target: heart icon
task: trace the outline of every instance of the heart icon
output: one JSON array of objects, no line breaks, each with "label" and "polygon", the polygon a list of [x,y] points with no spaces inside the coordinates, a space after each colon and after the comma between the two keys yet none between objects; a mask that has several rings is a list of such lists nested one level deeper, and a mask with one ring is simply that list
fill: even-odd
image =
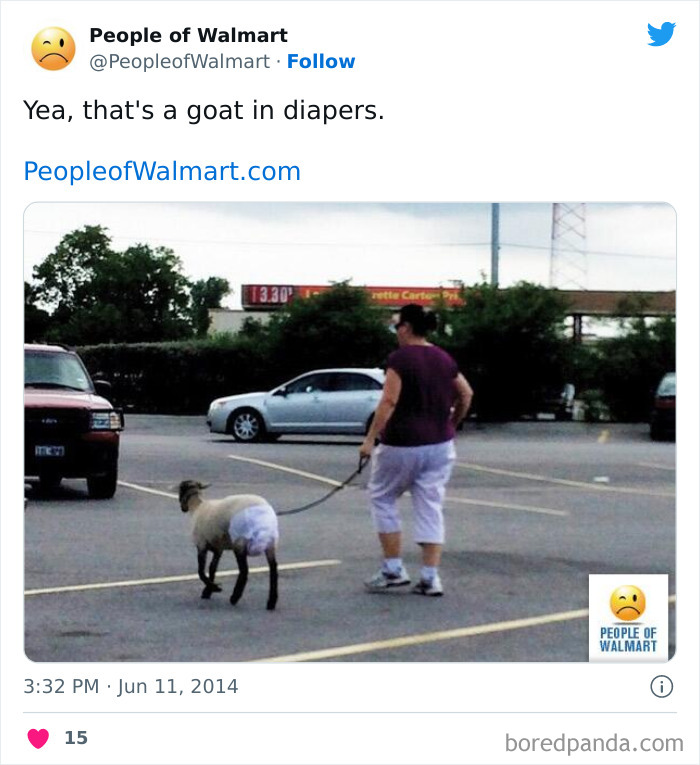
[{"label": "heart icon", "polygon": [[49,732],[45,729],[38,730],[34,729],[29,730],[27,735],[30,743],[36,748],[39,749],[43,747],[48,740],[49,736]]}]

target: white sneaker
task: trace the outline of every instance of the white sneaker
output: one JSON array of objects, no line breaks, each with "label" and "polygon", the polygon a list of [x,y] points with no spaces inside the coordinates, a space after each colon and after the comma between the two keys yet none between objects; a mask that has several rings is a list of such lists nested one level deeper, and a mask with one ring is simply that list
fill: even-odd
[{"label": "white sneaker", "polygon": [[410,578],[406,569],[402,566],[399,572],[395,574],[385,572],[382,568],[375,576],[364,582],[365,588],[368,592],[382,592],[391,588],[403,586],[410,584]]},{"label": "white sneaker", "polygon": [[439,575],[437,575],[430,581],[421,579],[414,587],[411,591],[415,594],[437,597],[443,595],[443,589]]}]

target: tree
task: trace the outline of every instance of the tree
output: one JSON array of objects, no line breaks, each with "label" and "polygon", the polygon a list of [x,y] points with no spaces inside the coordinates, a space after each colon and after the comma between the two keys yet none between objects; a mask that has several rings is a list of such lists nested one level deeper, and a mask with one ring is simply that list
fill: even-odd
[{"label": "tree", "polygon": [[187,337],[192,333],[189,311],[189,281],[181,274],[181,260],[168,248],[137,244],[121,252],[114,251],[106,229],[100,226],[87,226],[66,235],[54,251],[34,270],[36,300],[51,310],[51,320],[46,339],[73,344],[91,344],[126,341],[131,342],[169,340]]},{"label": "tree", "polygon": [[50,317],[48,312],[37,306],[37,299],[36,288],[27,282],[24,282],[24,304],[25,342],[38,342],[44,340],[50,324]]},{"label": "tree", "polygon": [[223,298],[231,292],[230,284],[226,279],[219,277],[210,277],[205,280],[199,280],[193,284],[190,292],[191,302],[190,312],[192,325],[197,336],[202,337],[206,336],[210,325],[209,308],[220,308]]},{"label": "tree", "polygon": [[91,281],[99,264],[112,255],[107,229],[100,226],[85,226],[84,228],[65,235],[54,251],[39,265],[35,267],[33,276],[37,284],[36,291],[39,298],[50,310],[61,306],[74,306],[83,287]]},{"label": "tree", "polygon": [[595,363],[597,382],[614,419],[621,421],[648,421],[654,391],[663,375],[676,369],[675,348],[675,318],[667,317],[656,320],[646,320],[642,315],[620,320],[621,335],[599,341],[596,348]]},{"label": "tree", "polygon": [[281,377],[291,376],[310,369],[341,366],[374,367],[382,365],[395,345],[395,340],[388,330],[382,310],[375,307],[366,291],[343,282],[335,285],[329,290],[309,298],[293,300],[289,306],[274,315],[266,329],[269,345],[269,357],[274,359]]},{"label": "tree", "polygon": [[452,308],[448,320],[452,333],[443,337],[444,344],[455,356],[461,368],[475,389],[475,409],[481,417],[492,419],[509,419],[534,412],[538,401],[547,388],[559,386],[565,382],[565,371],[570,362],[572,346],[565,334],[566,305],[556,291],[530,283],[522,282],[508,289],[500,289],[484,282],[463,289],[464,306]]}]

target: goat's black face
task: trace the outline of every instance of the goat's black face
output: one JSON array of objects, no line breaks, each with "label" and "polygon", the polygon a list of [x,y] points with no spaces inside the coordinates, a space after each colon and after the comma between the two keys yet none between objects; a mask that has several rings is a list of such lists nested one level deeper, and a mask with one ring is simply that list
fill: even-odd
[{"label": "goat's black face", "polygon": [[206,488],[206,486],[197,481],[191,480],[185,480],[180,483],[179,490],[179,499],[182,512],[188,512],[188,500],[195,494],[199,493],[202,489]]}]

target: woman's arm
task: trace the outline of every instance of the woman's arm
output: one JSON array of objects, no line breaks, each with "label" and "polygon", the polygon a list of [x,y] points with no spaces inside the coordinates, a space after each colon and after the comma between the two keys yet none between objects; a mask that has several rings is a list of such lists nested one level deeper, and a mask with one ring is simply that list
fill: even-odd
[{"label": "woman's arm", "polygon": [[385,427],[392,415],[398,402],[401,390],[401,379],[397,372],[390,368],[387,371],[382,395],[374,414],[370,428],[360,449],[360,457],[369,457],[373,449],[376,439]]},{"label": "woman's arm", "polygon": [[454,406],[451,417],[451,421],[453,426],[457,427],[467,414],[471,405],[473,394],[473,390],[464,376],[460,372],[454,380],[454,384],[456,397]]}]

